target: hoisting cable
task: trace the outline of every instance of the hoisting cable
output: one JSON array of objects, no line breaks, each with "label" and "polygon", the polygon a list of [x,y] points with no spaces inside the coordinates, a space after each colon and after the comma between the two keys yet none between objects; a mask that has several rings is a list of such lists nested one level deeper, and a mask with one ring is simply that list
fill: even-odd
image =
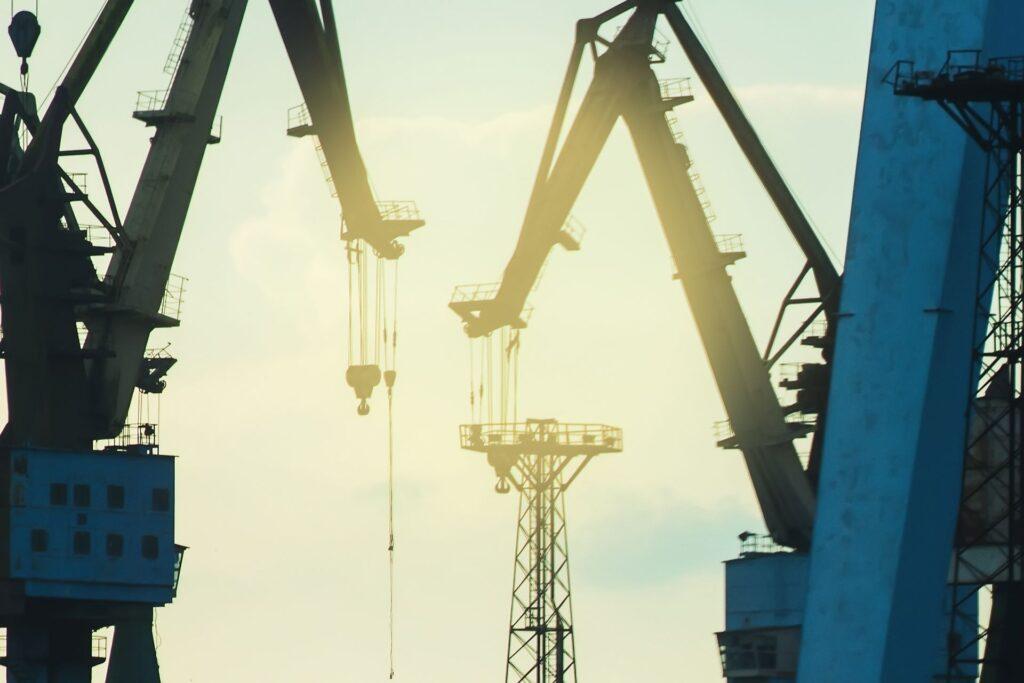
[{"label": "hoisting cable", "polygon": [[[384,300],[386,296],[384,275],[386,261],[377,253],[372,261],[369,254],[371,247],[364,241],[356,238],[347,247],[349,258],[349,363],[346,373],[346,382],[354,389],[358,402],[357,414],[365,416],[370,412],[369,403],[373,390],[381,381],[381,348]],[[372,278],[370,270],[375,268]]]},{"label": "hoisting cable", "polygon": [[[519,391],[519,355],[521,343],[521,331],[506,326],[489,334],[470,340],[469,350],[470,354],[469,365],[470,372],[469,389],[470,414],[472,431],[469,437],[476,441],[494,438],[504,438],[503,433],[507,433],[514,438],[518,415]],[[503,470],[493,461],[498,479],[494,490],[499,493],[509,493],[511,489],[508,470]],[[496,433],[485,433],[486,425],[496,428]]]},{"label": "hoisting cable", "polygon": [[470,423],[476,423],[475,398],[475,366],[474,339],[468,338],[469,358],[469,397]]},{"label": "hoisting cable", "polygon": [[381,258],[378,262],[378,306],[383,345],[384,377],[387,393],[387,492],[388,536],[387,550],[388,556],[388,656],[389,679],[394,679],[395,675],[395,528],[394,511],[395,507],[394,428],[393,401],[396,378],[397,344],[397,335],[398,269],[396,260],[393,267],[392,304],[390,319],[391,323],[390,336],[388,325],[389,318],[386,285],[385,261]]},{"label": "hoisting cable", "polygon": [[354,330],[354,302],[355,290],[354,283],[355,263],[354,244],[350,242],[345,246],[348,266],[348,342],[347,346],[348,366],[353,366]]}]

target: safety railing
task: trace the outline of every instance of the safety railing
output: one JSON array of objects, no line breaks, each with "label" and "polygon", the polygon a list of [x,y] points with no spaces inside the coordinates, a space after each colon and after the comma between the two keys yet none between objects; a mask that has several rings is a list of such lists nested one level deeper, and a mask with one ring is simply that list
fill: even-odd
[{"label": "safety railing", "polygon": [[83,224],[79,223],[79,228],[85,235],[86,240],[95,247],[106,248],[112,248],[116,245],[112,236],[105,226],[97,224]]},{"label": "safety railing", "polygon": [[167,100],[170,92],[167,88],[162,90],[158,90],[138,91],[135,107],[135,112],[152,112],[163,111],[166,107]]},{"label": "safety railing", "polygon": [[915,61],[899,60],[884,77],[883,82],[893,85],[896,92],[901,93],[940,83],[956,82],[984,78],[1018,83],[1024,81],[1024,56],[1015,56],[992,58],[983,62],[981,50],[953,50],[948,52],[946,61],[938,71],[916,69]]},{"label": "safety railing", "polygon": [[1024,56],[1013,56],[1009,57],[994,58],[989,60],[989,70],[1000,73],[1006,80],[1015,81],[1024,81]]},{"label": "safety railing", "polygon": [[699,173],[698,174],[692,165],[689,169],[689,176],[694,190],[701,207],[709,224],[714,222],[718,219],[708,198],[706,189]]},{"label": "safety railing", "polygon": [[678,144],[686,148],[686,140],[680,124],[674,113],[668,112],[665,117],[669,128],[672,133],[674,141]]},{"label": "safety railing", "polygon": [[451,303],[469,303],[492,300],[496,297],[502,283],[485,283],[483,284],[473,284],[456,286],[453,292]]},{"label": "safety railing", "polygon": [[389,221],[421,221],[421,214],[415,201],[407,200],[401,200],[399,201],[377,201],[377,206],[379,214],[382,220]]},{"label": "safety railing", "polygon": [[288,130],[312,126],[312,122],[308,107],[305,103],[288,108],[287,115],[287,126]]},{"label": "safety railing", "polygon": [[719,252],[723,254],[736,254],[745,252],[742,235],[738,234],[722,234],[720,235],[715,235],[715,241]]},{"label": "safety railing", "polygon": [[693,87],[691,78],[674,78],[659,81],[662,100],[693,99]]},{"label": "safety railing", "polygon": [[581,244],[586,232],[586,226],[574,216],[570,214],[563,225],[562,232],[577,246]]},{"label": "safety railing", "polygon": [[532,446],[542,445],[549,449],[564,449],[572,452],[591,450],[602,452],[618,452],[622,450],[623,440],[621,428],[598,424],[562,423],[550,421],[530,421],[523,423],[497,423],[460,425],[460,442],[464,449],[477,449],[490,446],[520,446],[528,448]]},{"label": "safety railing", "polygon": [[812,415],[806,415],[802,413],[792,413],[786,417],[785,421],[797,438],[805,436],[813,432],[816,427],[817,423],[816,417]]},{"label": "safety railing", "polygon": [[773,554],[783,552],[790,552],[790,549],[776,543],[770,535],[746,531],[738,535],[740,543],[740,557],[748,557],[752,555],[756,555]]},{"label": "safety railing", "polygon": [[175,597],[177,596],[183,563],[184,554],[188,547],[175,544],[175,548],[176,554],[173,575],[172,593]]},{"label": "safety railing", "polygon": [[319,138],[314,137],[314,148],[326,182],[328,185],[330,194],[333,199],[338,197],[337,189],[333,181],[333,178],[326,156]]},{"label": "safety railing", "polygon": [[735,432],[729,419],[715,421],[712,425],[712,432],[715,440],[720,443],[735,438]]},{"label": "safety railing", "polygon": [[[90,655],[93,659],[105,661],[108,655],[108,650],[107,637],[100,635],[92,635],[90,647]],[[8,636],[5,632],[0,635],[0,658],[7,658],[10,653],[8,642]]]},{"label": "safety railing", "polygon": [[183,276],[171,274],[168,279],[167,285],[165,289],[165,293],[160,306],[159,313],[164,316],[171,318],[179,321],[188,279]]},{"label": "safety railing", "polygon": [[190,11],[186,10],[177,30],[164,65],[164,73],[173,78],[176,74],[181,63],[184,51],[192,32],[194,21]]},{"label": "safety railing", "polygon": [[170,99],[171,89],[138,91],[134,113],[134,117],[151,125],[173,121],[188,121],[193,120],[195,107],[198,100],[195,93],[182,90],[176,90],[173,108]]},{"label": "safety railing", "polygon": [[221,114],[215,120],[211,127],[210,136],[210,143],[219,143],[223,137],[223,122],[224,118]]},{"label": "safety railing", "polygon": [[73,172],[68,174],[70,179],[73,184],[72,189],[83,194],[87,194],[88,177],[88,173],[82,172]]},{"label": "safety railing", "polygon": [[778,378],[780,382],[796,382],[803,364],[795,362],[787,362],[785,363],[779,363],[777,366]]},{"label": "safety railing", "polygon": [[655,29],[651,46],[650,61],[658,63],[663,63],[666,59],[670,42],[669,38],[659,30]]},{"label": "safety railing", "polygon": [[159,443],[158,424],[150,422],[132,423],[125,424],[120,434],[115,437],[97,442],[97,449],[101,450],[132,453],[159,454]]},{"label": "safety railing", "polygon": [[828,332],[828,326],[827,321],[823,318],[818,318],[807,327],[801,338],[804,343],[820,340],[824,340]]}]

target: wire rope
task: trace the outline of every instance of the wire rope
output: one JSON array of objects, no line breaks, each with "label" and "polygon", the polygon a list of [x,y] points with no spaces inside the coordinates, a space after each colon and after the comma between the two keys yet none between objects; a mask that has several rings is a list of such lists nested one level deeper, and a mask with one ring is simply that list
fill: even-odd
[{"label": "wire rope", "polygon": [[388,386],[387,391],[388,415],[387,438],[387,485],[388,543],[387,547],[388,559],[388,631],[389,645],[388,649],[389,679],[394,679],[395,675],[395,525],[394,518],[395,496],[394,461],[393,393],[393,386]]}]

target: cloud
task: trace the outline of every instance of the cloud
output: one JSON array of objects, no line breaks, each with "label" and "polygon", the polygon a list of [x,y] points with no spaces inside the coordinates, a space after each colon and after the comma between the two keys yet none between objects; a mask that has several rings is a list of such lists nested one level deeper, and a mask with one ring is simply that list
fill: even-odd
[{"label": "cloud", "polygon": [[809,83],[767,83],[737,87],[735,94],[740,103],[789,109],[810,106],[822,108],[859,108],[863,102],[864,92],[862,87],[825,85]]},{"label": "cloud", "polygon": [[551,108],[544,106],[504,113],[494,117],[476,120],[435,116],[415,117],[386,117],[362,119],[357,125],[361,143],[367,146],[408,139],[429,141],[433,144],[454,144],[461,147],[503,152],[508,152],[518,148],[524,137],[533,137],[546,130],[549,123]]},{"label": "cloud", "polygon": [[725,509],[710,510],[696,505],[681,494],[644,495],[636,491],[620,498],[615,510],[603,506],[601,514],[588,519],[574,531],[570,519],[570,532],[574,571],[581,579],[598,586],[614,589],[633,589],[655,585],[683,578],[704,577],[719,571],[717,562],[734,556],[737,550],[736,534],[757,523],[746,515]]}]

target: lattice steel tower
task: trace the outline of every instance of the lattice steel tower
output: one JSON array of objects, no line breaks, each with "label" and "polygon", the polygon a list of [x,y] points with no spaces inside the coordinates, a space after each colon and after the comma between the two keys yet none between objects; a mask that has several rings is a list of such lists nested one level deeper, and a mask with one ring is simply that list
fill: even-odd
[{"label": "lattice steel tower", "polygon": [[[1024,590],[1022,584],[1022,468],[1024,409],[1024,239],[1021,222],[1022,200],[1021,172],[1024,155],[1024,56],[983,60],[979,50],[952,51],[939,71],[918,71],[912,62],[899,62],[893,71],[896,94],[937,102],[970,136],[988,156],[984,184],[984,208],[979,233],[981,259],[977,270],[975,315],[979,329],[971,357],[971,371],[980,374],[972,392],[960,514],[953,563],[954,606],[950,628],[947,681],[975,680],[980,662],[982,683],[1006,683],[1024,680],[1024,653],[1020,648],[1024,622]],[[992,608],[988,627],[977,628],[976,593],[988,587],[992,590]]]},{"label": "lattice steel tower", "polygon": [[506,672],[506,682],[564,683],[577,681],[569,567],[569,557],[564,494],[588,463],[597,455],[622,452],[622,429],[601,425],[563,424],[553,420],[529,420],[524,423],[470,424],[460,426],[461,448],[486,454],[498,477],[496,492],[507,493],[514,486],[520,493]]}]

